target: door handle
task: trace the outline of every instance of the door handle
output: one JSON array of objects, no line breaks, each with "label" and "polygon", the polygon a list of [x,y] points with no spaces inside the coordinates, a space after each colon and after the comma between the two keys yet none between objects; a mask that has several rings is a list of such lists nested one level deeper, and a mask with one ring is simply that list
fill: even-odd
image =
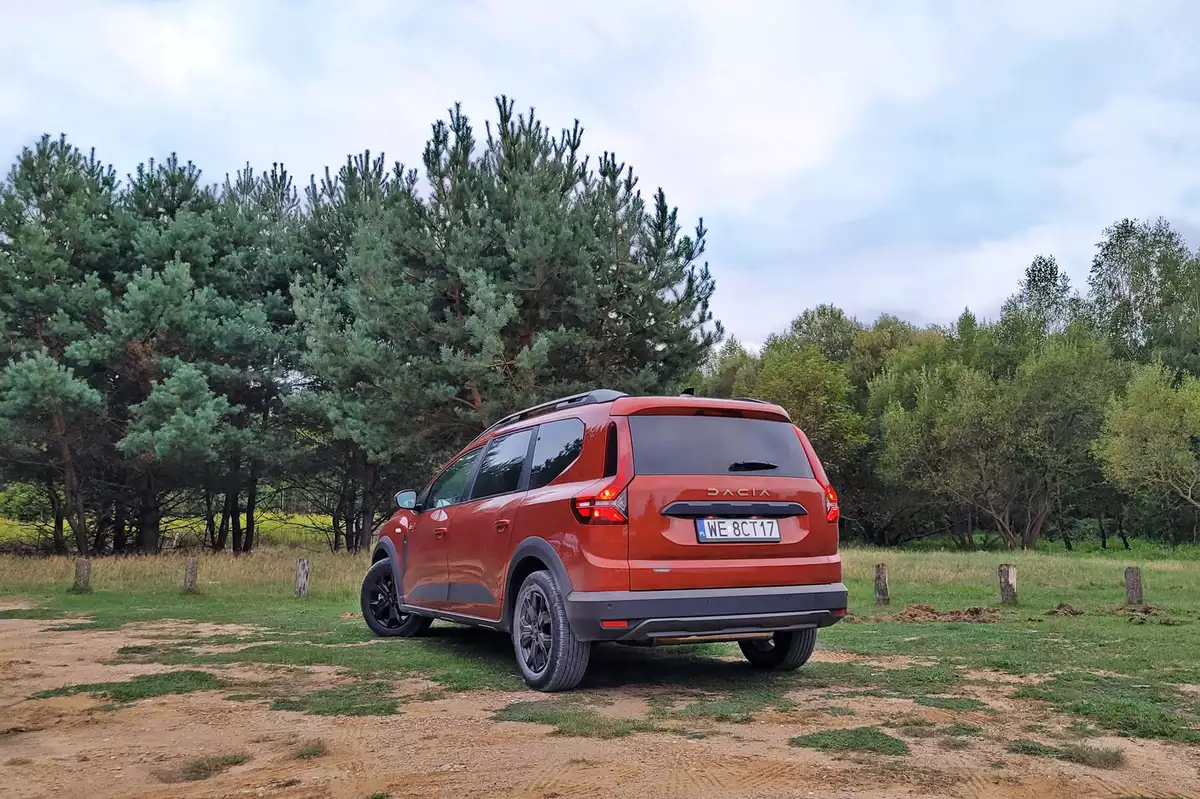
[{"label": "door handle", "polygon": [[497,531],[502,533],[508,529],[510,525],[510,521],[506,519],[495,520],[495,527]]},{"label": "door handle", "polygon": [[435,528],[434,532],[437,539],[442,539],[448,531],[448,528],[444,527],[438,527],[440,528]]}]

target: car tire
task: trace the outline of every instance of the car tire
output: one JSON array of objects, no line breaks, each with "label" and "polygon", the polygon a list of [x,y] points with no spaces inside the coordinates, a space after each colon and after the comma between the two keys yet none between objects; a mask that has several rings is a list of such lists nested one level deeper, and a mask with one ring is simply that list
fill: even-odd
[{"label": "car tire", "polygon": [[550,692],[571,690],[579,684],[585,674],[590,656],[591,644],[577,639],[570,627],[562,595],[550,571],[538,571],[529,575],[522,584],[513,607],[511,633],[517,664],[527,685],[539,691]]},{"label": "car tire", "polygon": [[801,630],[776,632],[771,639],[753,639],[740,641],[739,645],[744,656],[756,668],[786,671],[795,670],[807,662],[815,649],[817,634],[816,627]]},{"label": "car tire", "polygon": [[409,612],[402,612],[399,607],[394,574],[390,559],[385,558],[373,564],[364,579],[360,594],[360,605],[363,618],[367,625],[378,637],[411,637],[419,635],[428,630],[434,620]]}]

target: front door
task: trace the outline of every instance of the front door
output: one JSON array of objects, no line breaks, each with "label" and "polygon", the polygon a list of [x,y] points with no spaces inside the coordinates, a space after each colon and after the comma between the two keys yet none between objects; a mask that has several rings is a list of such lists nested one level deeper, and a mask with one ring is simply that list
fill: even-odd
[{"label": "front door", "polygon": [[531,428],[496,437],[489,442],[475,477],[468,500],[454,508],[455,520],[448,551],[449,587],[448,607],[451,612],[492,621],[500,620],[512,529],[517,509],[525,494],[527,480],[527,463],[533,432]]},{"label": "front door", "polygon": [[401,557],[404,568],[401,581],[405,604],[433,609],[445,610],[448,599],[448,549],[452,527],[482,448],[477,448],[460,456],[441,473],[427,491],[415,523],[405,538]]}]

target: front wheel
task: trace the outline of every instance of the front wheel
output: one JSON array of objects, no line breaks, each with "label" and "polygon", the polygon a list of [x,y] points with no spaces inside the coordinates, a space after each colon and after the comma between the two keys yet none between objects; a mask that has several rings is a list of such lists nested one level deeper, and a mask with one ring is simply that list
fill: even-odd
[{"label": "front wheel", "polygon": [[410,637],[422,634],[432,625],[432,619],[400,610],[395,581],[390,559],[384,559],[373,564],[364,579],[360,595],[361,610],[365,623],[376,635],[386,637]]},{"label": "front wheel", "polygon": [[751,639],[738,642],[742,652],[752,666],[758,668],[788,671],[797,669],[809,660],[815,648],[817,636],[816,627],[801,630],[776,632],[770,639]]},{"label": "front wheel", "polygon": [[527,684],[537,690],[547,692],[570,690],[576,687],[583,678],[590,656],[590,643],[579,641],[572,632],[568,621],[562,596],[550,572],[538,571],[526,578],[518,594],[513,613],[512,638],[518,665]]}]

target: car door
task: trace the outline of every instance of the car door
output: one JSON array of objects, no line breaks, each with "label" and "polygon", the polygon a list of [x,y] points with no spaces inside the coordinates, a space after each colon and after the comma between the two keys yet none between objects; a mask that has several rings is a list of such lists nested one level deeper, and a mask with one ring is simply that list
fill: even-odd
[{"label": "car door", "polygon": [[465,497],[482,448],[476,448],[462,455],[445,468],[430,486],[421,503],[421,510],[405,538],[402,559],[404,566],[401,581],[405,604],[433,609],[445,610],[448,599],[448,548],[452,526],[460,508],[460,501]]},{"label": "car door", "polygon": [[502,606],[503,588],[509,558],[512,524],[528,482],[528,461],[534,430],[527,428],[495,437],[487,445],[474,478],[469,498],[455,509],[455,519],[448,550],[449,589],[448,608],[451,612],[492,621],[499,620]]}]

